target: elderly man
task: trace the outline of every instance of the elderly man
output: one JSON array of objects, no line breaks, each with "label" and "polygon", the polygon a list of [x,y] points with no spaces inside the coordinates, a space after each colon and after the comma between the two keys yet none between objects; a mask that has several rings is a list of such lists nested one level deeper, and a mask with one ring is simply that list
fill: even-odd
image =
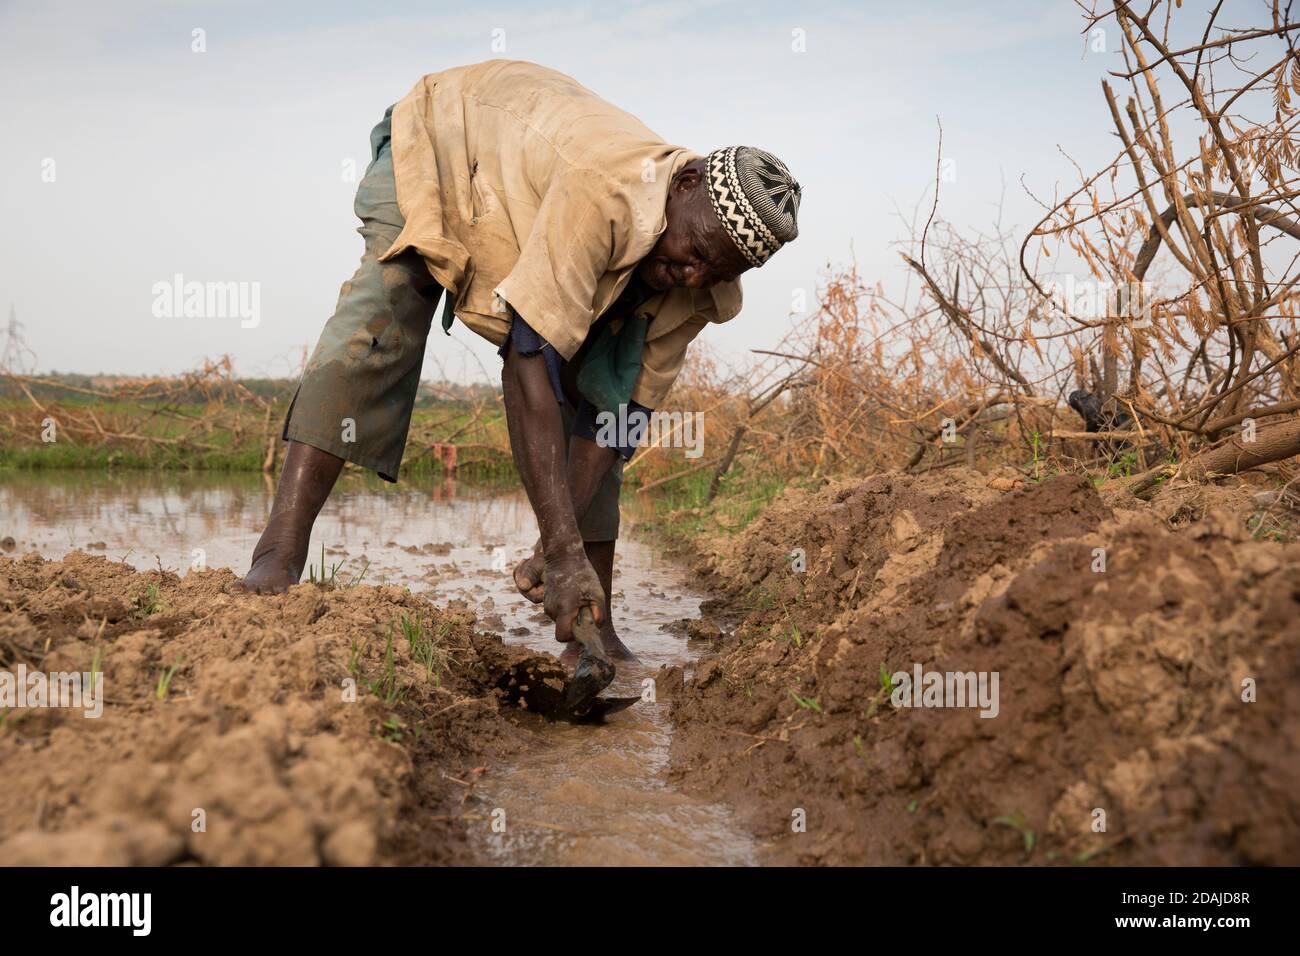
[{"label": "elderly man", "polygon": [[346,459],[396,482],[435,306],[446,291],[440,325],[448,331],[456,318],[500,348],[504,401],[512,453],[542,533],[535,554],[514,571],[519,591],[544,605],[561,642],[571,641],[578,612],[589,608],[611,658],[631,657],[614,630],[609,608],[622,464],[633,449],[596,441],[599,412],[624,416],[633,437],[669,393],[690,343],[708,323],[728,321],[741,309],[740,276],[796,237],[800,187],[778,158],[751,147],[727,147],[703,157],[671,144],[570,78],[532,63],[497,60],[425,76],[371,133],[372,157],[355,199],[366,251],[309,361],[283,427],[288,450],[268,523],[254,551],[244,587],[271,594],[297,583],[304,568],[312,526]]}]

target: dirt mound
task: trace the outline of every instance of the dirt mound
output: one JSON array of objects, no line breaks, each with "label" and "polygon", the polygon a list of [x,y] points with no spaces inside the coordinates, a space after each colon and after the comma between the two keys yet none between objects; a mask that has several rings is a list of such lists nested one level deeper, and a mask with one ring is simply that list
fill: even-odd
[{"label": "dirt mound", "polygon": [[737,805],[778,862],[900,864],[1075,863],[1300,864],[1300,545],[1251,540],[1241,514],[1202,509],[1193,519],[1107,505],[1087,480],[1062,477],[1000,493],[977,473],[952,471],[918,478],[886,475],[780,499],[740,535],[700,562],[726,593],[720,606],[745,609],[738,624],[675,697],[674,768],[683,786],[706,790]]},{"label": "dirt mound", "polygon": [[232,572],[140,573],[125,565],[74,551],[61,561],[0,558],[0,671],[94,673],[105,702],[99,719],[67,708],[11,709],[0,726],[0,762],[13,786],[0,808],[0,864],[337,864],[469,862],[474,855],[452,810],[485,757],[517,747],[521,732],[503,715],[497,685],[511,682],[527,656],[473,630],[471,616],[448,613],[393,586],[329,589],[304,584],[271,599],[232,592]]}]

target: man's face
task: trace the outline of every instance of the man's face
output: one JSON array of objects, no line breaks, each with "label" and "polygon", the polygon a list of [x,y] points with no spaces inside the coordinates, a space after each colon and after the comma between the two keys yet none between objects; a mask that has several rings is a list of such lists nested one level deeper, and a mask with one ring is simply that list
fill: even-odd
[{"label": "man's face", "polygon": [[722,226],[708,199],[703,179],[703,162],[696,161],[679,172],[670,185],[666,207],[666,228],[654,246],[638,266],[638,276],[653,289],[661,292],[671,288],[707,289],[720,282],[733,280],[751,267]]}]

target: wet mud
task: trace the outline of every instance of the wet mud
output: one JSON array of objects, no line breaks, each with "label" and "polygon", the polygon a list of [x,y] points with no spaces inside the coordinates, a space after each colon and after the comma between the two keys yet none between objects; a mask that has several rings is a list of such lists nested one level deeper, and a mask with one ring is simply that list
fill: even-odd
[{"label": "wet mud", "polygon": [[145,488],[0,485],[12,548],[0,557],[0,668],[99,674],[105,700],[102,718],[56,708],[5,711],[0,764],[18,785],[0,808],[0,863],[245,864],[941,864],[946,865],[1297,864],[1300,851],[1300,546],[1254,539],[1245,522],[1250,495],[1230,488],[1161,496],[1150,506],[1072,477],[1013,484],[959,469],[922,477],[878,476],[785,495],[742,530],[696,543],[691,573],[635,540],[619,544],[614,617],[641,663],[621,666],[608,694],[644,698],[598,727],[553,722],[539,714],[564,682],[544,613],[515,594],[508,569],[531,548],[536,531],[523,498],[443,488],[345,486],[323,513],[312,553],[328,581],[270,599],[237,593],[232,571],[184,567],[197,547],[212,566],[234,565],[250,551],[270,489],[230,482]]},{"label": "wet mud", "polygon": [[644,698],[596,727],[556,723],[540,715],[565,680],[545,614],[515,593],[509,570],[537,535],[525,499],[444,487],[347,485],[334,496],[317,526],[311,559],[326,580],[271,598],[239,593],[233,571],[186,568],[197,548],[210,565],[247,559],[270,490],[257,483],[196,480],[152,485],[30,483],[0,487],[16,546],[0,563],[0,670],[97,673],[105,700],[101,718],[68,709],[20,709],[4,714],[0,762],[21,786],[0,811],[0,863],[233,864],[750,864],[758,859],[754,843],[726,808],[667,782],[670,689],[658,689],[663,668],[681,668],[706,646],[684,634],[701,601],[681,570],[634,541],[621,548],[615,579],[615,617],[642,663],[623,666],[606,694]]},{"label": "wet mud", "polygon": [[[956,470],[918,478],[883,475],[783,497],[738,535],[700,543],[695,570],[721,595],[711,606],[716,649],[691,671],[675,703],[671,775],[685,790],[728,802],[760,839],[762,862],[814,864],[1295,864],[1300,862],[1300,545],[1251,539],[1241,494],[1225,488],[1149,506],[1069,476],[1002,489],[981,474]],[[920,673],[999,675],[996,717],[937,693],[927,706],[894,706],[895,674],[914,675]]]}]

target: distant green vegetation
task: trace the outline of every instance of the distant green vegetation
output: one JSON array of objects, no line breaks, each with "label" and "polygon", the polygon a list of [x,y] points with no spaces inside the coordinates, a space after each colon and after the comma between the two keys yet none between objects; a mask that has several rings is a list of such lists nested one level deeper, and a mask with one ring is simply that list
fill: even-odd
[{"label": "distant green vegetation", "polygon": [[[728,472],[712,502],[707,500],[714,469],[706,468],[655,488],[638,497],[638,503],[648,506],[650,513],[645,520],[645,529],[673,544],[688,542],[701,534],[734,531],[747,525],[787,488],[817,482],[795,476],[776,476],[738,460]],[[631,491],[637,486],[632,476],[624,495],[624,505],[628,504]]]},{"label": "distant green vegetation", "polygon": [[[26,397],[0,397],[0,469],[142,469],[172,471],[259,472],[267,459],[267,435],[279,435],[291,393],[281,381],[269,413],[250,402],[121,401],[66,394],[57,397],[34,390],[41,409]],[[433,448],[438,441],[457,444],[457,475],[469,479],[503,480],[516,474],[509,454],[503,413],[497,403],[421,397],[413,415],[402,474],[439,475],[447,470]],[[269,383],[245,382],[250,392],[271,391]],[[55,421],[54,441],[44,441],[48,419]],[[285,451],[282,442],[277,450],[277,463]],[[44,393],[57,393],[57,387],[45,386]]]}]

